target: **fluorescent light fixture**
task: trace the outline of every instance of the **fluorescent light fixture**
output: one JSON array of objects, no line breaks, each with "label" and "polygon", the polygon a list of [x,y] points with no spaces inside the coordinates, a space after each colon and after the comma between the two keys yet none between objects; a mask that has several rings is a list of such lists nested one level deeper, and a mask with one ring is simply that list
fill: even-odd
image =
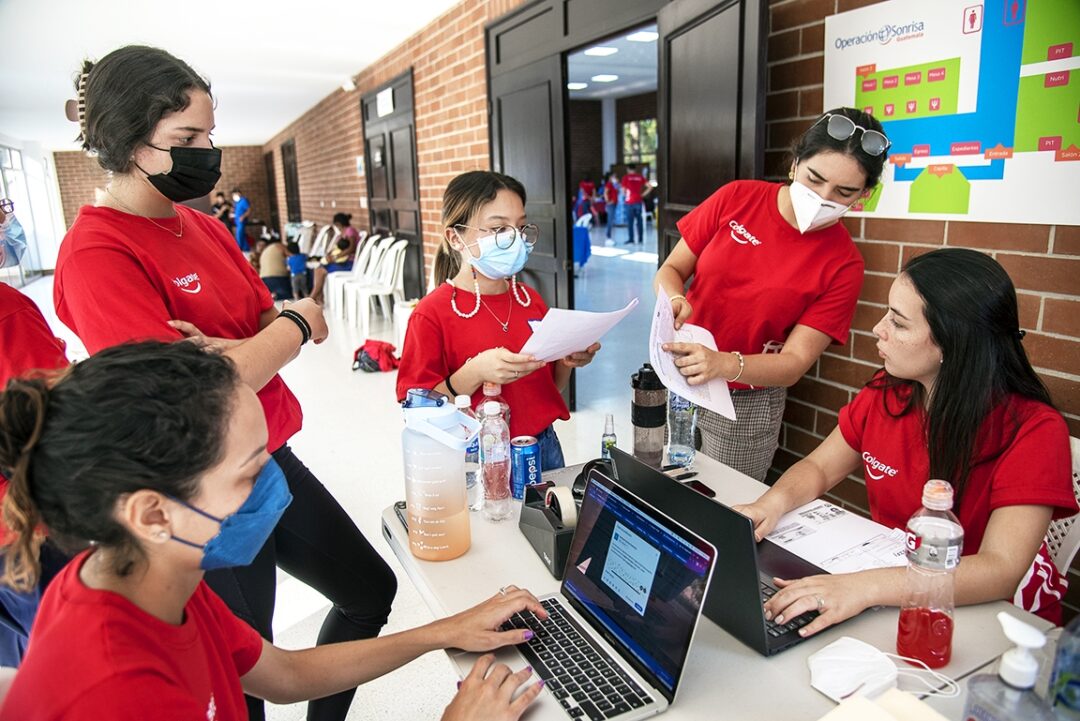
[{"label": "fluorescent light fixture", "polygon": [[614,47],[604,46],[595,46],[585,50],[584,53],[586,56],[601,57],[606,57],[617,53],[618,49]]},{"label": "fluorescent light fixture", "polygon": [[582,82],[567,82],[567,90],[583,90],[587,88],[589,84]]},{"label": "fluorescent light fixture", "polygon": [[598,83],[608,83],[613,82],[619,79],[619,75],[609,74],[600,74],[592,77],[591,80]]},{"label": "fluorescent light fixture", "polygon": [[655,42],[658,38],[658,33],[654,31],[638,31],[627,36],[626,40],[633,42]]}]

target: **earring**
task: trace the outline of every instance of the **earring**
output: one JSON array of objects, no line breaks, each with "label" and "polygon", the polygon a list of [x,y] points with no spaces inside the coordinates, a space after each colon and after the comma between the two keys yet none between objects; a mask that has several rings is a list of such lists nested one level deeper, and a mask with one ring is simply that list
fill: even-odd
[{"label": "earring", "polygon": [[160,530],[156,533],[156,537],[160,540],[166,540],[168,537],[168,533],[164,530]]}]

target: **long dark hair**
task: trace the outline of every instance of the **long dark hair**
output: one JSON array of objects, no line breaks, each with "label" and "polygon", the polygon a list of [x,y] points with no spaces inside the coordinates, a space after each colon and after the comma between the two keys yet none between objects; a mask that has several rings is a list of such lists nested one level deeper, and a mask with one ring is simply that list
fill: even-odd
[{"label": "long dark hair", "polygon": [[221,459],[225,430],[239,378],[231,361],[223,356],[207,353],[188,343],[147,342],[109,348],[54,376],[11,380],[0,396],[0,470],[10,481],[3,503],[3,520],[14,537],[5,545],[3,584],[24,591],[34,587],[41,571],[38,556],[44,524],[52,540],[71,553],[91,543],[114,550],[115,573],[127,575],[144,552],[131,534],[112,516],[119,497],[141,489],[153,489],[185,501],[197,494],[199,477]]},{"label": "long dark hair", "polygon": [[85,59],[75,83],[80,102],[85,102],[85,115],[78,140],[84,149],[96,155],[99,164],[104,170],[123,173],[131,169],[133,152],[141,145],[149,143],[159,121],[167,114],[183,110],[189,105],[191,90],[200,90],[210,95],[210,84],[185,62],[158,48],[132,45],[112,51],[96,63]]},{"label": "long dark hair", "polygon": [[827,115],[842,115],[853,121],[857,126],[884,134],[884,127],[874,116],[854,108],[842,107],[830,110],[822,114],[809,129],[796,139],[790,150],[793,162],[806,160],[820,153],[827,152],[835,152],[847,155],[855,159],[866,173],[865,188],[873,188],[878,184],[887,158],[887,150],[878,156],[872,156],[861,149],[862,133],[857,131],[845,141],[836,140],[828,134],[827,127],[828,121],[822,120]]},{"label": "long dark hair", "polygon": [[[970,249],[948,248],[917,256],[908,261],[900,272],[909,279],[924,302],[924,311],[934,342],[943,353],[940,369],[929,393],[928,414],[926,429],[931,477],[952,482],[959,500],[969,474],[981,428],[995,406],[1012,393],[1052,406],[1048,391],[1033,369],[1022,346],[1015,287],[1006,272],[992,257]],[[897,416],[927,404],[926,394],[920,383],[880,374],[869,385],[910,388],[910,397]],[[992,457],[1003,449],[989,449]]]}]

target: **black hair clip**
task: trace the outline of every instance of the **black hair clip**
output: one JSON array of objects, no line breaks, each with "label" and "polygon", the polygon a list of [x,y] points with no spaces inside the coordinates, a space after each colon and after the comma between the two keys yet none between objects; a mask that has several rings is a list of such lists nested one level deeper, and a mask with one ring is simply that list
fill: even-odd
[{"label": "black hair clip", "polygon": [[1019,340],[1023,340],[1023,339],[1026,335],[1026,331],[1022,329],[1019,329],[1016,333],[1016,338]]}]

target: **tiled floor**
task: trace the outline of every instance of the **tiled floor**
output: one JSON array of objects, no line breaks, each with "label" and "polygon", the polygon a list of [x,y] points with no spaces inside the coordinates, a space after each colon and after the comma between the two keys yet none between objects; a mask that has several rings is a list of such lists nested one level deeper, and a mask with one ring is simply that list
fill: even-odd
[{"label": "tiled floor", "polygon": [[[305,407],[304,430],[291,441],[296,452],[316,473],[399,575],[399,589],[387,633],[406,629],[433,620],[431,615],[380,535],[380,510],[403,497],[402,462],[399,451],[400,415],[394,396],[395,374],[368,374],[350,371],[352,352],[363,340],[336,319],[331,319],[331,337],[321,346],[309,346],[281,374]],[[655,234],[648,228],[645,246],[624,246],[625,229],[616,230],[617,249],[633,252],[611,256],[594,254],[574,284],[578,308],[608,311],[621,306],[633,297],[640,297],[640,307],[609,334],[594,363],[578,374],[578,410],[569,422],[556,424],[568,463],[582,462],[598,454],[605,412],[615,414],[617,435],[629,440],[630,375],[648,356],[645,342],[653,300],[651,282],[655,269]],[[453,695],[456,678],[444,655],[435,652],[365,686],[358,692],[349,719],[436,719]],[[281,573],[274,627],[278,645],[299,649],[313,644],[328,606],[323,596]],[[51,304],[52,280],[47,277],[23,289],[42,309],[55,331],[69,342],[69,357],[86,357],[79,340],[58,322]],[[270,721],[292,721],[304,718],[304,704],[269,707]],[[374,336],[389,340],[392,331],[387,321],[375,321]],[[595,230],[592,242],[604,253],[603,231]]]}]

